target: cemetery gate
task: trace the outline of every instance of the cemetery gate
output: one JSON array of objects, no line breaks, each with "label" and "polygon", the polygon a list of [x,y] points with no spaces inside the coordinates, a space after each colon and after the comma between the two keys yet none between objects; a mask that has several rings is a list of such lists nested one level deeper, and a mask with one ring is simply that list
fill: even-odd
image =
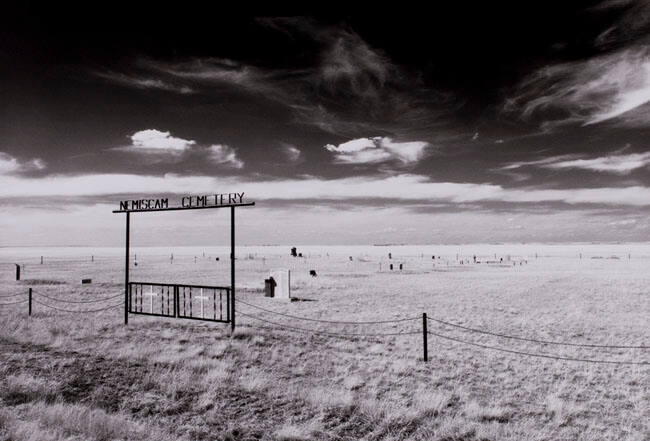
[{"label": "cemetery gate", "polygon": [[[126,213],[126,218],[124,323],[128,324],[128,314],[134,314],[174,318],[180,318],[213,322],[230,323],[234,332],[235,325],[235,207],[254,206],[255,202],[243,203],[243,193],[228,193],[208,196],[186,196],[181,199],[182,207],[168,207],[168,199],[145,199],[124,201],[120,202],[120,210],[114,210],[113,213]],[[129,276],[130,264],[130,217],[132,213],[208,209],[213,208],[230,208],[230,286],[191,285],[187,284],[131,281]],[[160,300],[154,308],[154,297]]]}]

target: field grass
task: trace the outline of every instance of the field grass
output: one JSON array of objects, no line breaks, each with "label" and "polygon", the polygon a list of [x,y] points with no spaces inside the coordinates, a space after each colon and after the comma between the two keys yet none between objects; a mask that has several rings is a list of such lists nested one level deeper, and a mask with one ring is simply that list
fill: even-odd
[{"label": "field grass", "polygon": [[[227,325],[131,315],[129,325],[124,327],[121,307],[96,313],[74,314],[52,310],[35,303],[33,317],[27,317],[27,304],[0,306],[0,440],[256,440],[410,440],[647,440],[650,436],[650,365],[601,364],[530,357],[495,351],[429,336],[429,363],[422,361],[421,314],[474,328],[529,338],[587,344],[650,345],[650,257],[637,245],[630,260],[624,248],[606,249],[590,246],[572,249],[545,247],[535,259],[536,248],[514,247],[508,257],[503,247],[464,247],[459,260],[499,261],[502,256],[505,264],[460,264],[451,248],[308,248],[303,259],[289,257],[284,248],[258,247],[237,251],[238,325],[234,336]],[[0,298],[0,304],[25,299],[28,288],[51,297],[76,301],[118,296],[123,290],[123,257],[96,249],[92,262],[88,250],[30,250],[0,252],[0,295],[18,294],[11,298]],[[139,249],[131,280],[225,285],[229,282],[228,254],[222,249],[203,251],[175,249],[173,262],[167,251]],[[650,351],[643,349],[613,349],[554,346],[471,333],[430,321],[430,331],[458,339],[511,350],[573,358],[624,361],[650,361]],[[273,268],[291,268],[293,303],[263,297],[263,280]],[[256,309],[243,302],[294,316],[336,321],[415,320],[371,325],[346,325],[297,320]],[[106,302],[58,305],[65,309],[93,309],[118,303],[120,298]],[[330,335],[334,333],[390,334],[411,331],[416,334],[367,337]],[[25,264],[22,281],[14,282],[14,262]],[[404,271],[387,269],[390,262],[404,265]],[[93,278],[91,285],[80,285],[81,278]],[[322,332],[302,332],[285,327],[303,328]],[[249,315],[284,326],[269,325]]]}]

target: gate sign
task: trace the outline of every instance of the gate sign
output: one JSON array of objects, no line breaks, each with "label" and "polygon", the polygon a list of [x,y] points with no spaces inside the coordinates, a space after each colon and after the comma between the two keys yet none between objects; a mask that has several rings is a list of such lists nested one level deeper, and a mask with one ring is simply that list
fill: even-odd
[{"label": "gate sign", "polygon": [[[237,192],[233,193],[220,193],[209,195],[192,196],[192,195],[184,196],[180,199],[181,204],[179,208],[203,208],[223,206],[238,205],[243,204],[244,192]],[[156,199],[141,199],[120,201],[120,211],[131,211],[136,210],[140,211],[174,209],[169,206],[169,198],[158,198]]]}]

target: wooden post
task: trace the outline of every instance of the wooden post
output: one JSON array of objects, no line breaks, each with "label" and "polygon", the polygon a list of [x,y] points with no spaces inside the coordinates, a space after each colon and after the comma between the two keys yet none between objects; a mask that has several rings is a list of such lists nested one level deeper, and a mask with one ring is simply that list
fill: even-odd
[{"label": "wooden post", "polygon": [[423,349],[424,361],[427,362],[428,360],[428,352],[427,331],[427,314],[423,312]]},{"label": "wooden post", "polygon": [[32,314],[32,288],[29,288],[28,294],[29,298],[29,302],[27,303],[29,304],[28,309],[28,315],[31,316]]},{"label": "wooden post", "polygon": [[234,333],[236,324],[235,315],[235,207],[231,205],[231,332]]},{"label": "wooden post", "polygon": [[124,324],[128,326],[128,310],[129,312],[128,304],[129,304],[128,300],[129,272],[130,236],[130,213],[126,211],[126,242],[125,265],[125,295],[124,302],[125,300],[124,309]]},{"label": "wooden post", "polygon": [[16,281],[19,281],[20,279],[21,274],[20,270],[20,266],[19,264],[15,264],[16,268]]}]

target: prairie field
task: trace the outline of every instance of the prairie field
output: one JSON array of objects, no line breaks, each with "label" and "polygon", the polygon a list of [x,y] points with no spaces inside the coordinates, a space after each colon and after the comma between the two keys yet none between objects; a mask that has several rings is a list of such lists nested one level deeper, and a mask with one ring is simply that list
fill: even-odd
[{"label": "prairie field", "polygon": [[[580,245],[481,245],[453,246],[297,246],[303,257],[290,257],[289,246],[238,247],[236,265],[237,328],[233,334],[228,324],[130,314],[128,327],[124,325],[124,249],[117,248],[0,248],[0,440],[447,440],[649,440],[650,431],[650,244]],[[231,278],[228,248],[132,248],[130,272],[132,281],[228,286]],[[264,279],[276,268],[290,269],[292,302],[264,297]],[[428,362],[423,359],[423,313],[427,313]],[[33,288],[32,316],[28,316],[27,292]],[[15,264],[22,264],[22,281],[15,281]]]}]

